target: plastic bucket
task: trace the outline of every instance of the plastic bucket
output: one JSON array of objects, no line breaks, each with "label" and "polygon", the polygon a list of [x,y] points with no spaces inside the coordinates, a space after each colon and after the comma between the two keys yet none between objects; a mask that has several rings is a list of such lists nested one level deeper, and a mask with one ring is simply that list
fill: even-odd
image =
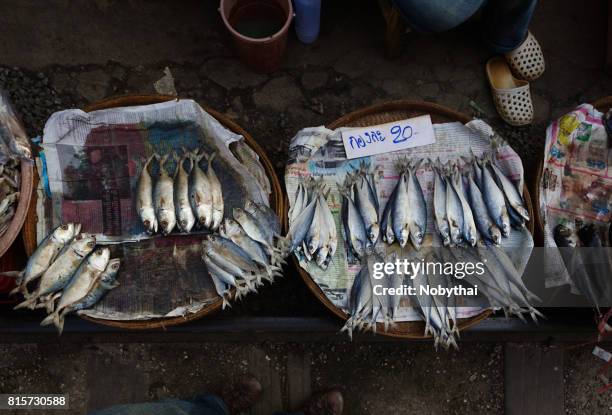
[{"label": "plastic bucket", "polygon": [[221,0],[219,9],[224,23],[231,35],[236,49],[242,61],[254,71],[262,73],[269,73],[278,69],[282,60],[286,46],[289,26],[294,16],[291,0]]}]

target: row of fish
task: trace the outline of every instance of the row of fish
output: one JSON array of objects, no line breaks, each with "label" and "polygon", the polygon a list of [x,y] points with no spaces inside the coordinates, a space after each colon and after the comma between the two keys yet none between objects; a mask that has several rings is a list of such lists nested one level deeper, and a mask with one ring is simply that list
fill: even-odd
[{"label": "row of fish", "polygon": [[337,230],[334,218],[327,201],[330,191],[325,189],[322,180],[312,179],[306,183],[299,183],[297,192],[296,199],[289,212],[289,218],[290,226],[285,245],[286,252],[294,252],[300,259],[304,258],[309,261],[314,260],[321,269],[327,269],[336,251],[338,242]]},{"label": "row of fish", "polygon": [[[145,229],[149,234],[154,234],[160,230],[163,235],[167,235],[173,231],[176,226],[181,233],[190,233],[194,227],[216,231],[220,226],[224,216],[224,203],[221,184],[211,164],[216,154],[207,155],[204,151],[196,151],[190,152],[184,149],[180,157],[176,154],[160,156],[155,153],[147,160],[143,167],[138,181],[136,207],[138,214]],[[149,167],[154,158],[158,161],[159,173],[154,182]],[[172,160],[176,161],[174,173],[170,174],[166,166]],[[201,169],[200,162],[206,158],[206,170]]]},{"label": "row of fish", "polygon": [[[411,278],[400,275],[389,275],[381,280],[373,280],[370,271],[373,262],[381,262],[383,258],[379,253],[370,253],[354,280],[348,298],[348,309],[350,316],[342,330],[347,332],[351,338],[355,330],[371,330],[376,332],[378,323],[382,323],[385,331],[391,326],[395,325],[401,301],[405,300],[404,307],[410,305],[416,308],[425,324],[424,335],[431,335],[434,339],[434,345],[445,348],[456,347],[459,334],[458,315],[459,299],[457,295],[434,295],[421,291],[419,287],[434,286],[449,289],[455,286],[475,287],[483,300],[472,305],[502,308],[506,315],[515,315],[524,320],[524,314],[529,314],[535,321],[543,315],[531,305],[541,300],[525,286],[518,271],[506,253],[500,248],[494,245],[479,244],[476,248],[464,246],[444,247],[437,248],[427,247],[417,254],[413,250],[407,258],[411,261],[420,261],[422,257],[426,263],[472,262],[484,264],[485,272],[481,274],[475,273],[460,279],[447,275],[428,275],[423,267]],[[399,289],[403,286],[415,288],[415,296],[387,295],[377,295],[374,285],[382,282],[386,288]],[[398,254],[393,254],[386,262],[395,262]]]},{"label": "row of fish", "polygon": [[[208,235],[203,242],[203,251],[202,256],[215,287],[216,291],[223,299],[223,308],[230,304],[231,299],[238,299],[250,292],[257,292],[257,287],[263,284],[264,279],[272,283],[277,276],[282,276],[281,267],[285,262],[282,244],[280,223],[276,214],[267,206],[250,201],[243,208],[234,208],[232,214],[234,218],[225,218],[219,229],[220,235]],[[236,294],[232,297],[232,289]]]},{"label": "row of fish", "polygon": [[[116,278],[120,265],[120,259],[111,259],[109,248],[96,248],[96,238],[92,235],[80,233],[81,225],[70,223],[57,227],[42,241],[29,259],[24,270],[14,274],[17,278],[17,287],[12,293],[22,293],[26,299],[14,308],[46,308],[48,315],[40,325],[54,324],[61,334],[63,329],[64,319],[67,314],[92,307],[109,291],[118,286]],[[36,288],[30,293],[29,286],[38,281]]]},{"label": "row of fish", "polygon": [[10,102],[7,94],[0,90],[0,236],[5,233],[15,213],[20,194],[21,178],[21,169],[20,167],[22,159],[31,159],[31,150],[29,140]]},{"label": "row of fish", "polygon": [[502,237],[508,237],[512,228],[523,228],[530,217],[522,196],[522,184],[512,182],[496,165],[489,154],[480,159],[474,157],[460,169],[457,164],[449,164],[444,168],[439,161],[433,165],[434,175],[434,193],[433,202],[436,227],[445,246],[457,244],[464,242],[474,247],[480,238],[499,246]]}]

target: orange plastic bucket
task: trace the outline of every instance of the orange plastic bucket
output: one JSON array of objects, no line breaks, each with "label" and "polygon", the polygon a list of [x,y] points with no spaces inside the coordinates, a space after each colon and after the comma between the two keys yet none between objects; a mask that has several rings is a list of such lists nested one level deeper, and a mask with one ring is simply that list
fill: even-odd
[{"label": "orange plastic bucket", "polygon": [[221,0],[219,9],[224,23],[231,35],[238,54],[243,62],[256,72],[265,73],[275,72],[279,67],[286,48],[289,27],[294,15],[291,0]]}]

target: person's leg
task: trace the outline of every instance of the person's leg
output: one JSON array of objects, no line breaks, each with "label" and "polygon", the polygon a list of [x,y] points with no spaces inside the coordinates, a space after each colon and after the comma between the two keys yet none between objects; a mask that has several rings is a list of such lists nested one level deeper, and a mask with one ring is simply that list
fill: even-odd
[{"label": "person's leg", "polygon": [[442,32],[454,28],[467,20],[482,7],[486,0],[392,0],[402,15],[407,24],[416,31],[427,33]]},{"label": "person's leg", "polygon": [[503,54],[511,51],[517,48],[525,40],[534,11],[537,4],[537,0],[488,0],[483,11],[483,33],[484,41],[493,52]]}]

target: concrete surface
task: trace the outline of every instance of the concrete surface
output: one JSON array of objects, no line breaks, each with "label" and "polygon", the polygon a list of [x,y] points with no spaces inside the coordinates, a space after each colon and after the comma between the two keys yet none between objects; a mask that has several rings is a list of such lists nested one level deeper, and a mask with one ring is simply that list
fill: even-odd
[{"label": "concrete surface", "polygon": [[[545,129],[548,122],[578,104],[612,93],[612,79],[603,73],[606,22],[605,2],[541,1],[531,28],[542,44],[547,63],[547,73],[531,85],[537,117],[533,126],[518,129],[505,126],[495,113],[484,74],[484,64],[491,55],[480,45],[477,19],[450,32],[437,35],[406,34],[402,56],[393,62],[384,58],[383,20],[374,0],[325,2],[320,40],[310,46],[299,44],[292,32],[282,69],[271,75],[254,75],[235,58],[218,15],[216,1],[69,1],[4,0],[0,2],[0,25],[3,33],[0,52],[0,87],[9,90],[32,136],[40,134],[46,118],[57,109],[82,106],[110,95],[154,92],[153,83],[162,77],[166,66],[171,70],[179,96],[195,99],[232,117],[262,144],[270,156],[278,173],[282,175],[289,140],[299,128],[329,123],[345,113],[374,103],[401,98],[432,101],[472,115],[472,100],[521,155],[528,170],[533,169],[542,151]],[[522,399],[518,396],[503,396],[502,346],[495,344],[465,344],[459,352],[437,353],[428,345],[396,344],[366,345],[205,343],[201,344],[101,344],[64,342],[51,339],[48,344],[0,345],[0,392],[65,392],[71,395],[74,406],[68,413],[80,414],[96,406],[173,396],[186,397],[215,387],[233,375],[249,371],[253,367],[265,372],[270,387],[278,396],[267,400],[289,406],[290,390],[287,361],[309,362],[312,389],[337,383],[347,386],[348,414],[393,413],[452,413],[501,414],[504,399]],[[600,383],[595,374],[602,362],[590,354],[591,346],[565,351],[565,409],[570,414],[603,414],[612,412],[612,395],[594,392]],[[237,312],[290,313],[325,313],[294,275],[288,275],[283,281],[240,306]]]}]

